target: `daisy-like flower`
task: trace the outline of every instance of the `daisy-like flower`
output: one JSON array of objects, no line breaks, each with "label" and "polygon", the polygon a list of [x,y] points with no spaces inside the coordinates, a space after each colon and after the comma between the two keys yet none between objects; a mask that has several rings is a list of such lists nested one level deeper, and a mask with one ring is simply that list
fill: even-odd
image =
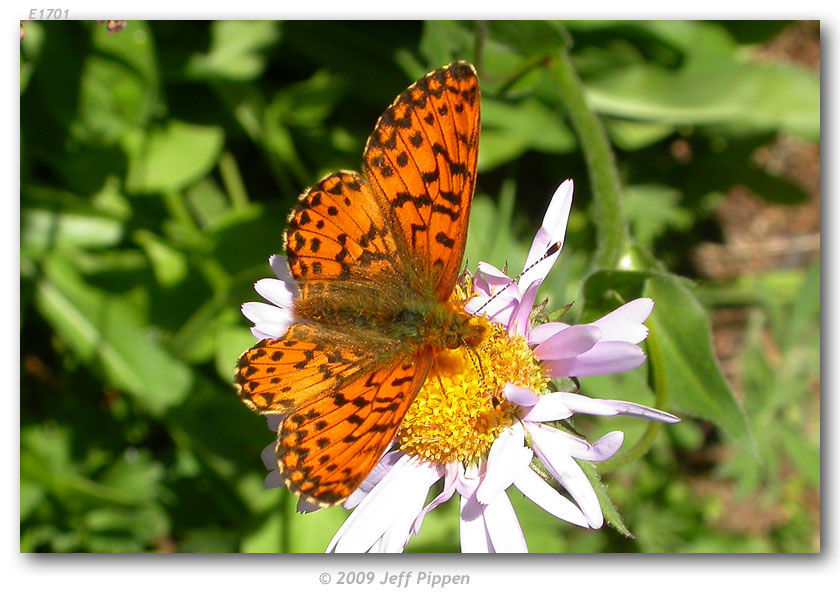
[{"label": "daisy-like flower", "polygon": [[[579,413],[603,416],[630,415],[668,424],[680,421],[673,415],[631,402],[590,398],[577,393],[552,391],[551,379],[616,373],[636,368],[646,359],[638,344],[648,336],[644,322],[653,309],[653,300],[642,298],[628,303],[591,324],[575,325],[551,322],[532,327],[531,318],[539,288],[560,254],[572,201],[573,183],[567,180],[557,190],[534,240],[521,276],[515,281],[494,266],[480,262],[476,273],[456,289],[456,301],[462,301],[466,311],[489,319],[489,339],[464,358],[460,371],[429,378],[411,405],[399,429],[392,450],[386,453],[362,485],[343,504],[352,511],[327,548],[332,552],[401,552],[421,527],[426,514],[458,494],[460,498],[460,539],[462,552],[527,552],[526,542],[506,490],[512,486],[551,515],[584,528],[600,528],[605,520],[595,491],[575,459],[596,462],[611,458],[623,444],[623,433],[615,430],[592,443],[552,425]],[[255,289],[275,306],[247,302],[242,311],[255,324],[251,331],[257,338],[281,336],[288,329],[296,286],[283,259],[275,256],[270,263],[278,279],[260,280]],[[281,486],[272,444],[262,453],[267,469],[272,470],[266,482],[269,487]],[[426,505],[430,487],[442,480],[442,491]],[[549,483],[543,469],[568,493],[568,498]],[[318,509],[301,501],[298,509],[304,512]],[[269,426],[276,431],[281,419],[269,418]]]}]

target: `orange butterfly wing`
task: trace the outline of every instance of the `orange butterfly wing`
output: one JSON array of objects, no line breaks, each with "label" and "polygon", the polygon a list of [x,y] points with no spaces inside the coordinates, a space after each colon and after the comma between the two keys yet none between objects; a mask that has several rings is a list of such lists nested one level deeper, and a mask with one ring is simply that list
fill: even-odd
[{"label": "orange butterfly wing", "polygon": [[396,276],[403,270],[399,263],[399,248],[388,223],[369,186],[357,172],[344,171],[327,176],[300,196],[298,205],[289,216],[288,226],[284,234],[286,252],[291,272],[300,285],[302,295],[323,292],[323,286],[314,282],[334,281],[350,277],[371,279],[385,270]]},{"label": "orange butterfly wing", "polygon": [[432,362],[431,352],[423,351],[382,365],[372,356],[360,356],[340,347],[327,347],[317,341],[321,333],[305,325],[293,325],[282,339],[262,341],[240,358],[240,373],[236,380],[244,400],[263,413],[276,412],[287,415],[279,429],[276,447],[277,465],[289,489],[309,502],[323,506],[330,506],[345,499],[361,484],[391,443],[410,403],[422,386]]},{"label": "orange butterfly wing", "polygon": [[466,62],[459,62],[427,74],[402,93],[380,118],[367,143],[364,153],[364,170],[379,198],[384,199],[383,213],[393,215],[391,220],[401,232],[411,255],[418,263],[441,301],[449,299],[461,267],[475,181],[480,121],[480,93],[475,69]]},{"label": "orange butterfly wing", "polygon": [[365,148],[364,165],[368,181],[356,172],[344,171],[330,175],[301,195],[298,206],[292,211],[284,238],[290,271],[300,287],[300,297],[295,302],[295,316],[304,315],[304,323],[293,325],[280,340],[263,340],[240,358],[235,382],[244,402],[259,413],[285,415],[276,446],[278,466],[290,490],[310,502],[325,506],[340,502],[358,487],[391,443],[407,409],[422,386],[433,361],[433,350],[407,340],[390,338],[356,321],[336,300],[353,293],[358,305],[374,297],[380,306],[404,306],[410,300],[425,300],[429,293],[442,302],[449,298],[460,270],[475,179],[479,120],[479,91],[474,69],[466,63],[457,63],[428,74],[401,94],[380,118]]}]

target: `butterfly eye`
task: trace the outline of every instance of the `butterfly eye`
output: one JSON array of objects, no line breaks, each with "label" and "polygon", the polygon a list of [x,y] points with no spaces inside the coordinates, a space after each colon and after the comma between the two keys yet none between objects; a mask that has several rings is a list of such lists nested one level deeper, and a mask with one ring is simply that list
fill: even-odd
[{"label": "butterfly eye", "polygon": [[457,331],[453,331],[445,336],[444,340],[445,348],[450,350],[454,350],[458,348],[462,345],[462,338]]}]

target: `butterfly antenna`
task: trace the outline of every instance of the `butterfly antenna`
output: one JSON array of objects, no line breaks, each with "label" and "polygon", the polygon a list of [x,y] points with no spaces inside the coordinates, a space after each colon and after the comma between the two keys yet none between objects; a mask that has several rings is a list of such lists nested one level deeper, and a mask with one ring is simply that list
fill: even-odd
[{"label": "butterfly antenna", "polygon": [[563,245],[563,241],[558,241],[550,246],[545,253],[531,264],[526,266],[519,275],[506,284],[489,298],[483,305],[476,310],[474,314],[478,314],[496,298],[502,293],[511,285],[518,282],[522,276],[535,267],[543,261],[560,251]]},{"label": "butterfly antenna", "polygon": [[496,397],[491,391],[486,378],[480,356],[477,352],[462,339],[461,338],[462,345],[466,350],[474,366],[478,372],[485,392],[487,396],[492,398],[495,405]]},{"label": "butterfly antenna", "polygon": [[439,373],[436,372],[435,375],[440,389],[442,394],[445,399],[449,399],[448,398],[445,387]]}]

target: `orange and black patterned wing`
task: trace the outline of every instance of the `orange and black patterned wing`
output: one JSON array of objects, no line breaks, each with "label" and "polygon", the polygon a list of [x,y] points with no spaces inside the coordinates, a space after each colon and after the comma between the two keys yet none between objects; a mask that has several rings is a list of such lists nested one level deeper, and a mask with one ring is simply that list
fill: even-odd
[{"label": "orange and black patterned wing", "polygon": [[423,351],[415,355],[396,360],[352,380],[287,416],[279,430],[276,448],[277,465],[287,487],[306,501],[326,507],[342,502],[363,482],[391,443],[408,408],[424,382],[432,362],[431,352]]},{"label": "orange and black patterned wing", "polygon": [[[369,186],[357,172],[343,171],[326,177],[299,196],[299,204],[290,214],[285,235],[285,249],[292,275],[299,283],[353,277],[357,279],[375,279],[384,271],[390,274],[401,272],[395,238],[387,221]],[[305,296],[307,292],[304,286],[301,291]]]},{"label": "orange and black patterned wing", "polygon": [[242,400],[249,408],[262,414],[288,414],[304,407],[312,401],[334,391],[364,371],[374,368],[377,359],[352,344],[341,344],[344,336],[339,332],[333,334],[338,337],[331,345],[324,342],[329,334],[319,334],[318,330],[308,325],[292,325],[282,338],[262,340],[239,357],[234,382]]},{"label": "orange and black patterned wing", "polygon": [[240,357],[235,378],[236,386],[244,402],[260,414],[281,414],[285,420],[278,432],[277,453],[278,466],[290,490],[311,502],[325,506],[341,502],[364,480],[392,440],[406,411],[425,380],[432,361],[431,350],[416,350],[413,355],[397,342],[376,339],[373,347],[380,349],[374,353],[360,346],[353,335],[312,325],[296,324],[290,328],[282,339],[264,339]]},{"label": "orange and black patterned wing", "polygon": [[449,298],[461,268],[471,205],[475,184],[480,121],[480,93],[476,72],[469,63],[459,62],[429,73],[400,94],[380,118],[367,143],[364,153],[364,172],[395,229],[401,233],[408,252],[441,301]]}]

